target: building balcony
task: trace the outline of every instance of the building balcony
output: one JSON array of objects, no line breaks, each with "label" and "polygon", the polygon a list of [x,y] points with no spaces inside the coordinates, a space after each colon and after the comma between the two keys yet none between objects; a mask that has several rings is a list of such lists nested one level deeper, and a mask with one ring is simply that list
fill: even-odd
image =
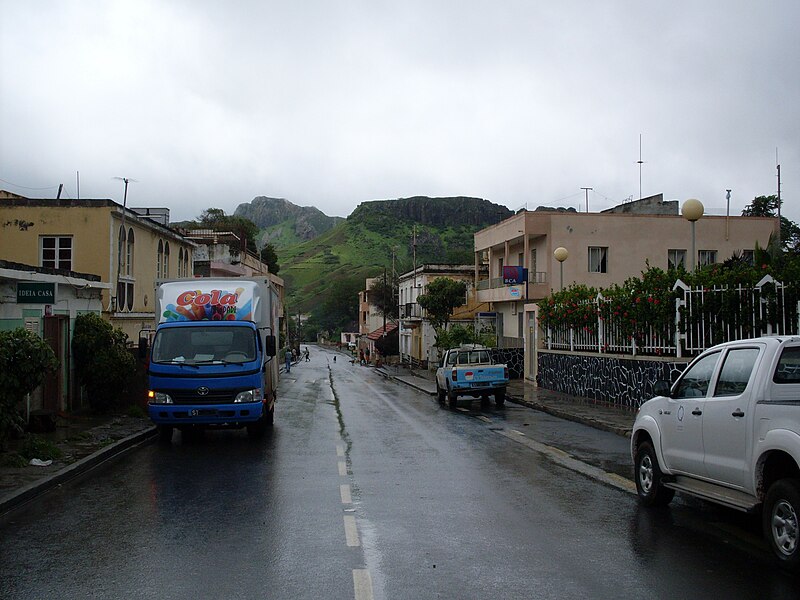
[{"label": "building balcony", "polygon": [[411,320],[422,320],[424,311],[420,305],[416,303],[399,304],[399,315],[400,319]]},{"label": "building balcony", "polygon": [[502,278],[485,279],[478,282],[476,286],[478,302],[509,302],[513,301],[538,300],[551,294],[547,272],[534,272],[529,274],[528,282],[519,284],[505,284]]}]

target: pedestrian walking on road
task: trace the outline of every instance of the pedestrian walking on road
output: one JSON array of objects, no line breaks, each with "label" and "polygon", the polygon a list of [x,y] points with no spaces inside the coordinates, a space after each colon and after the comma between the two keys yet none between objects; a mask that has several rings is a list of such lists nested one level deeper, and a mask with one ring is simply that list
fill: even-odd
[{"label": "pedestrian walking on road", "polygon": [[288,348],[285,353],[285,369],[287,373],[289,373],[291,368],[292,354],[292,353]]},{"label": "pedestrian walking on road", "polygon": [[310,361],[310,353],[308,348],[306,346],[304,356],[305,354],[305,360],[306,362]]}]

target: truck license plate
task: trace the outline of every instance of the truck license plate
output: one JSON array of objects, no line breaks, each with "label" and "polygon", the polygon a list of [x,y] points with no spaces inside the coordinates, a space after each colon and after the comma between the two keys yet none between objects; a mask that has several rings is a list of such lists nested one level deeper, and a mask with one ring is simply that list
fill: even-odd
[{"label": "truck license plate", "polygon": [[217,412],[216,409],[189,409],[189,417],[210,416],[216,416]]}]

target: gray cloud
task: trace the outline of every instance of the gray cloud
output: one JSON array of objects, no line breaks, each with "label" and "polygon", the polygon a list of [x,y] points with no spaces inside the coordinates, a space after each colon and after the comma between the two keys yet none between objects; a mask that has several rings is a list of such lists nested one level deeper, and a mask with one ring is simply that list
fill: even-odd
[{"label": "gray cloud", "polygon": [[631,2],[297,2],[19,2],[0,0],[0,85],[0,187],[35,196],[53,194],[61,182],[70,198],[77,196],[76,171],[80,171],[81,197],[123,197],[118,175],[138,180],[128,192],[131,205],[169,206],[175,219],[193,218],[212,205],[228,211],[258,195],[282,196],[300,205],[315,205],[328,214],[347,216],[360,201],[416,195],[476,195],[510,207],[549,205],[584,206],[583,186],[591,186],[590,208],[595,211],[639,194],[639,134],[643,139],[642,194],[664,193],[666,198],[699,197],[711,211],[725,209],[725,188],[733,189],[732,208],[737,212],[756,195],[776,193],[775,150],[780,152],[786,215],[800,222],[800,118],[800,43],[793,29],[800,15],[797,2],[675,2],[657,6]]}]

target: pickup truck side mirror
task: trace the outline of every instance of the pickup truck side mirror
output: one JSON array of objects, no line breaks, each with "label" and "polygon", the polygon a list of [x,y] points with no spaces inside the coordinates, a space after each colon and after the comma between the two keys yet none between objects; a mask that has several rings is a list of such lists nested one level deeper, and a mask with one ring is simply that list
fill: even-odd
[{"label": "pickup truck side mirror", "polygon": [[266,348],[265,349],[266,355],[272,357],[276,356],[277,352],[276,343],[276,336],[272,335],[268,335],[265,339],[265,344]]},{"label": "pickup truck side mirror", "polygon": [[671,386],[669,382],[660,380],[655,383],[654,387],[654,391],[655,395],[669,397],[670,393]]}]

